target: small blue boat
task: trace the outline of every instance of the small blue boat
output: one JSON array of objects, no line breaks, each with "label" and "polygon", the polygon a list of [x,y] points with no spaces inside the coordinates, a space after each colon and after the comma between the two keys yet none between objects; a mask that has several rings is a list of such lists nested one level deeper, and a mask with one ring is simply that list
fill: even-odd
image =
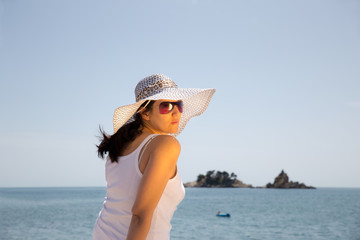
[{"label": "small blue boat", "polygon": [[218,211],[216,215],[218,217],[230,217],[232,216],[228,213],[221,213],[221,211]]}]

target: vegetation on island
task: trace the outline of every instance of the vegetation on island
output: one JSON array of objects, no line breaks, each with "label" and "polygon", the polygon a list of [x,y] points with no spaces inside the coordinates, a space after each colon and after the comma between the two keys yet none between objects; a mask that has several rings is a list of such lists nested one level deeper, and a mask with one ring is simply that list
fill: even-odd
[{"label": "vegetation on island", "polygon": [[253,186],[246,184],[245,184],[241,181],[237,179],[237,175],[234,173],[229,174],[228,172],[224,171],[218,171],[212,170],[207,172],[204,176],[204,174],[199,174],[196,181],[184,184],[186,188],[187,187],[248,187],[248,188]]}]

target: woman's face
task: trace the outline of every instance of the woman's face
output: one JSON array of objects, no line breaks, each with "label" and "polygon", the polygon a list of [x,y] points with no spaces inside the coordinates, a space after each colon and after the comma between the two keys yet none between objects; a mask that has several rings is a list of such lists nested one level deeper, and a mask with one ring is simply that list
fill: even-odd
[{"label": "woman's face", "polygon": [[[178,130],[181,113],[178,106],[170,103],[174,103],[179,102],[172,100],[163,100],[159,100],[155,101],[150,111],[146,112],[141,115],[143,115],[144,125],[155,133],[168,134],[176,133]],[[160,107],[161,104],[161,109]]]}]

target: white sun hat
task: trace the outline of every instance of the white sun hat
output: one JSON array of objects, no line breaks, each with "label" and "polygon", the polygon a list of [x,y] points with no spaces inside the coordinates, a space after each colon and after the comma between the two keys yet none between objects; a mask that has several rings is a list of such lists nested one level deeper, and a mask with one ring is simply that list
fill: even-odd
[{"label": "white sun hat", "polygon": [[148,100],[158,100],[163,99],[176,101],[181,99],[183,102],[183,111],[180,119],[178,131],[177,133],[171,135],[177,136],[183,130],[187,123],[192,117],[200,115],[205,111],[216,89],[180,88],[167,76],[163,74],[154,74],[139,81],[135,89],[135,96],[136,102],[132,104],[120,107],[115,110],[113,120],[114,133],[116,133],[122,126],[134,121],[134,116],[141,105]]}]

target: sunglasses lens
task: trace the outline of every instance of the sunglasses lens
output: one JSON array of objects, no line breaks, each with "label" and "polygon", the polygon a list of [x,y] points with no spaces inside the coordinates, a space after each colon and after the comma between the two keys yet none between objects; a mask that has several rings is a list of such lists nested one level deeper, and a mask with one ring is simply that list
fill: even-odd
[{"label": "sunglasses lens", "polygon": [[172,110],[174,106],[172,103],[168,102],[162,102],[159,106],[160,115],[161,114],[166,114],[172,111]]},{"label": "sunglasses lens", "polygon": [[176,104],[177,107],[179,112],[182,113],[183,111],[183,102],[181,101],[177,102],[164,102],[160,103],[159,108],[160,115],[161,114],[167,114],[171,112],[174,108]]},{"label": "sunglasses lens", "polygon": [[184,112],[183,111],[183,103],[184,102],[181,101],[177,102],[177,106],[180,113]]}]

